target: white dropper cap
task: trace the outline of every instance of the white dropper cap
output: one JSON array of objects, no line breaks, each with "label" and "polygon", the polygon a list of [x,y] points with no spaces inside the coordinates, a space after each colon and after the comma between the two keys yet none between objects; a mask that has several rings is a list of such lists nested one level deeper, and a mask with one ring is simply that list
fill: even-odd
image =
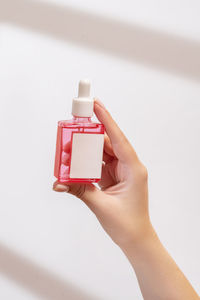
[{"label": "white dropper cap", "polygon": [[85,80],[80,80],[79,85],[78,93],[78,97],[73,99],[72,104],[72,114],[73,116],[82,117],[91,117],[93,114],[93,108],[94,102],[92,98],[90,98],[90,81],[87,79],[83,79]]}]

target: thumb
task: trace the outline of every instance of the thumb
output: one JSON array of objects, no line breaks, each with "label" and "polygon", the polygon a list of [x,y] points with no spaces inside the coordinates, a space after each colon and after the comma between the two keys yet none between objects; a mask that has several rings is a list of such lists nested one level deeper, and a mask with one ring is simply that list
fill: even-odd
[{"label": "thumb", "polygon": [[138,158],[136,153],[132,146],[126,137],[112,117],[110,113],[108,111],[104,106],[100,100],[96,99],[94,101],[94,111],[99,121],[104,124],[106,132],[111,142],[112,147],[115,155],[121,162],[124,162],[128,164],[133,161],[138,163]]},{"label": "thumb", "polygon": [[67,184],[62,184],[56,181],[53,186],[53,190],[59,192],[66,192],[71,194],[82,200],[90,209],[94,211],[94,210],[100,206],[101,206],[103,199],[103,192],[94,185],[92,184],[69,183],[66,185]]}]

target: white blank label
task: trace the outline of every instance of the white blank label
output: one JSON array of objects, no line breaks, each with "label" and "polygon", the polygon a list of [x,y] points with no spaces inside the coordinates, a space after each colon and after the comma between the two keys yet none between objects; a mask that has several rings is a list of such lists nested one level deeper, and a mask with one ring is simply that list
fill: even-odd
[{"label": "white blank label", "polygon": [[71,158],[70,173],[70,178],[101,178],[102,161],[103,151],[104,138],[104,134],[82,133],[73,133],[72,148]]}]

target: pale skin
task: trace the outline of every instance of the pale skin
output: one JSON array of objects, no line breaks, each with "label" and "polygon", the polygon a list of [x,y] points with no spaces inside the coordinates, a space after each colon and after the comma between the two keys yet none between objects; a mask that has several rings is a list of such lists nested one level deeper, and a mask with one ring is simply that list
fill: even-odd
[{"label": "pale skin", "polygon": [[148,207],[148,177],[147,170],[141,162],[132,146],[104,106],[99,100],[95,99],[94,106],[94,111],[99,121],[104,124],[106,132],[105,137],[102,171],[102,178],[99,184],[99,188],[91,184],[71,184],[65,185],[55,182],[53,188],[56,192],[65,192],[70,193],[81,199],[94,213],[104,229],[111,238],[122,250],[130,262],[136,274],[144,300],[195,300],[200,299],[194,289],[161,243],[151,223]]}]

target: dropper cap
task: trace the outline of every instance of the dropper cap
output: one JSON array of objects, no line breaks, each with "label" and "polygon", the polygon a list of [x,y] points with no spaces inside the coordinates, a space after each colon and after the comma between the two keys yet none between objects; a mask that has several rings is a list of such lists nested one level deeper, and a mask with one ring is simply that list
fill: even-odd
[{"label": "dropper cap", "polygon": [[78,97],[73,99],[72,104],[72,115],[78,117],[91,117],[93,114],[93,108],[94,102],[92,98],[90,96],[90,81],[87,79],[83,79],[85,80],[80,80],[79,84],[78,93]]}]

